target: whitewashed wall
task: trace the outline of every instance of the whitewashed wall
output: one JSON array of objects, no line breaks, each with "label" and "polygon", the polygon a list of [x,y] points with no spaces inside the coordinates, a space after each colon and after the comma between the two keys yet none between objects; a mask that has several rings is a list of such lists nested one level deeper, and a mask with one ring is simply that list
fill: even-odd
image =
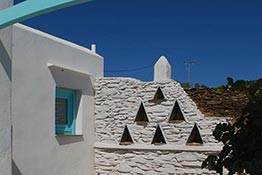
[{"label": "whitewashed wall", "polygon": [[[193,173],[198,174],[212,173],[200,168],[202,162],[208,153],[217,153],[221,148],[212,135],[212,131],[217,123],[225,120],[216,118],[205,118],[197,108],[194,102],[188,96],[177,81],[170,80],[159,82],[141,82],[138,80],[127,78],[101,78],[96,80],[95,89],[96,94],[95,99],[95,132],[96,136],[95,151],[95,174],[175,174]],[[195,123],[197,123],[204,142],[204,146],[185,146],[186,142]],[[187,122],[177,123],[169,123],[168,120],[174,104],[176,100],[178,100]],[[150,122],[145,126],[137,125],[134,121],[141,102],[143,102]],[[157,124],[161,126],[167,142],[165,145],[152,145],[151,143]],[[133,145],[118,145],[126,124],[134,141]],[[150,102],[159,86],[168,100],[159,104]]]},{"label": "whitewashed wall", "polygon": [[[11,69],[12,71],[11,64],[12,56],[11,52],[12,42],[12,26],[11,26],[4,29],[0,29],[0,175],[11,175]],[[1,10],[10,6],[13,4],[13,0],[0,0],[0,10]]]},{"label": "whitewashed wall", "polygon": [[164,151],[154,150],[156,151],[148,150],[139,150],[141,151],[133,150],[126,150],[96,149],[95,156],[96,163],[96,167],[95,174],[100,175],[104,174],[117,175],[167,175],[171,175],[200,174],[216,174],[215,172],[200,168],[202,162],[208,154],[208,152],[184,152]]},{"label": "whitewashed wall", "polygon": [[[13,157],[14,163],[13,170],[13,174],[18,175],[90,175],[94,173],[94,152],[93,148],[94,140],[94,90],[92,82],[92,78],[103,76],[103,58],[90,50],[23,25],[18,24],[13,26],[13,67],[12,102],[13,136]],[[77,135],[69,136],[55,135],[55,86],[78,90],[82,92],[80,103],[77,114]]]}]

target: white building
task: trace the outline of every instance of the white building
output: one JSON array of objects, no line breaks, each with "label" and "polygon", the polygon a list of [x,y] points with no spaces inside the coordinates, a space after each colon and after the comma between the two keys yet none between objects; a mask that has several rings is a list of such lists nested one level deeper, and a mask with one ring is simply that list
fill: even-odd
[{"label": "white building", "polygon": [[[11,77],[12,71],[11,67],[12,43],[12,26],[11,26],[4,29],[0,30],[0,139],[1,137],[0,144],[0,174],[7,175],[11,175]],[[0,0],[0,9],[4,9],[12,5],[12,1],[8,0]]]},{"label": "white building", "polygon": [[[94,96],[93,79],[97,77],[103,77],[103,57],[95,53],[95,50],[91,50],[33,29],[20,24],[16,24],[7,28],[0,30],[0,112],[0,175],[9,175],[13,174],[20,175],[74,174],[74,175],[93,174],[94,164],[94,155],[93,146],[95,138],[94,129]],[[66,112],[65,116],[66,122],[62,124],[56,117],[56,108],[58,100],[67,104],[65,108]],[[11,0],[0,1],[1,9],[13,5]],[[64,92],[68,90],[73,93],[73,97],[64,96]],[[75,109],[71,109],[71,102]],[[67,128],[72,129],[69,134]],[[57,91],[62,91],[59,96]]]},{"label": "white building", "polygon": [[[185,92],[178,82],[171,80],[171,67],[165,57],[161,57],[155,66],[155,82],[143,82],[129,78],[103,78],[103,57],[97,54],[94,45],[91,50],[28,27],[21,24],[17,24],[0,30],[0,166],[0,175],[80,175],[103,174],[206,174],[214,173],[200,168],[201,163],[208,154],[216,154],[221,148],[212,135],[212,130],[218,122],[223,120],[215,118],[205,118],[194,103]],[[10,0],[1,0],[0,9],[8,7],[12,4]]]},{"label": "white building", "polygon": [[[94,163],[93,159],[94,155],[93,147],[94,139],[94,99],[93,78],[103,76],[103,58],[90,50],[47,34],[19,24],[15,24],[13,28],[12,67],[12,104],[13,148],[13,173],[18,174],[34,175],[61,174],[75,175],[92,174]],[[65,114],[67,122],[72,121],[66,127],[71,127],[71,132],[67,132],[64,127],[59,131],[56,123],[64,123],[55,118],[56,114],[56,100],[60,100],[60,103],[68,103],[64,110],[71,110],[70,103],[75,106],[72,112],[76,115],[71,117],[69,113]],[[74,97],[71,102],[71,97],[66,97],[64,90],[72,90]],[[58,88],[62,89],[62,96],[58,96]]]}]

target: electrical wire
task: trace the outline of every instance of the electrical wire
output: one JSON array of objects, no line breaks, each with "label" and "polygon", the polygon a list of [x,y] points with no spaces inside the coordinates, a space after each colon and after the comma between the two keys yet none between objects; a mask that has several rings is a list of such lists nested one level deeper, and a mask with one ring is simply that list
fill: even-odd
[{"label": "electrical wire", "polygon": [[105,70],[105,72],[110,72],[108,73],[113,72],[130,72],[143,70],[148,69],[154,66],[155,65],[148,65],[150,66],[146,66],[137,68],[129,69],[115,70]]}]

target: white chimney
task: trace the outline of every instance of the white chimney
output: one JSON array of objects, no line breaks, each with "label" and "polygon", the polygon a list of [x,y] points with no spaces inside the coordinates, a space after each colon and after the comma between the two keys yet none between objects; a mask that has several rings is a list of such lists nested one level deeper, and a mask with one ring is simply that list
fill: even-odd
[{"label": "white chimney", "polygon": [[91,51],[94,53],[96,53],[96,44],[92,44],[91,47]]},{"label": "white chimney", "polygon": [[154,68],[154,81],[159,81],[170,80],[171,78],[171,66],[165,56],[161,56],[157,62],[155,63]]}]

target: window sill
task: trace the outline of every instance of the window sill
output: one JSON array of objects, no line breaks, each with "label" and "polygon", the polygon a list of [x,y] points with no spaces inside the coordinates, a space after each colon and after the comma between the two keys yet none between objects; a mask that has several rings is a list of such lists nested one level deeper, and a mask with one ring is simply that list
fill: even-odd
[{"label": "window sill", "polygon": [[56,134],[55,137],[66,137],[71,136],[75,137],[79,136],[83,136],[83,134]]}]

